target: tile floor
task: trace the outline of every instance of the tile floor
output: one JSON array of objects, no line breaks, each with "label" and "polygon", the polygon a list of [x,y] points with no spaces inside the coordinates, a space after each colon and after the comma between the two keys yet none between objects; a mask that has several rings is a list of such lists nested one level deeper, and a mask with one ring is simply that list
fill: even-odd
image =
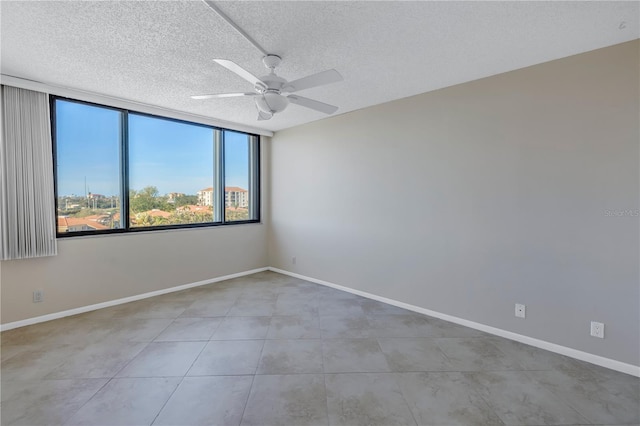
[{"label": "tile floor", "polygon": [[1,336],[1,425],[292,425],[638,425],[640,421],[640,379],[363,298],[279,274],[266,272],[5,332]]}]

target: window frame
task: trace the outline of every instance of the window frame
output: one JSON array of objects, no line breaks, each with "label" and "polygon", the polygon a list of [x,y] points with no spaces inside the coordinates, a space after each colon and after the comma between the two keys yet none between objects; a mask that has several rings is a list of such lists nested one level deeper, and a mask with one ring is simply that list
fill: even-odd
[{"label": "window frame", "polygon": [[[49,94],[51,128],[55,202],[54,211],[56,226],[56,238],[67,238],[79,236],[86,236],[120,234],[186,229],[261,223],[261,137],[257,134],[169,117],[71,98]],[[130,221],[129,198],[129,114],[142,116],[202,127],[213,130],[214,136],[212,142],[214,146],[214,178],[212,183],[214,190],[214,204],[217,208],[210,222],[137,227],[131,227]],[[123,228],[85,231],[58,232],[58,206],[59,199],[58,188],[58,173],[56,104],[58,100],[118,111],[120,115],[119,168],[119,187],[121,192],[120,209]],[[254,219],[225,221],[225,158],[224,154],[225,144],[225,134],[226,130],[247,135],[249,147],[248,189],[250,202],[248,211],[255,214]]]}]

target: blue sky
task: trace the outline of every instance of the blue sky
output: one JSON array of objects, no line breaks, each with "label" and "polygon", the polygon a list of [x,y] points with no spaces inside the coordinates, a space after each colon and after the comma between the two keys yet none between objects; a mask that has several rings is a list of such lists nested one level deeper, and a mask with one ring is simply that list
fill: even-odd
[{"label": "blue sky", "polygon": [[[211,128],[129,113],[129,165],[130,189],[139,190],[146,186],[156,186],[161,194],[176,192],[195,195],[198,190],[213,186],[213,132]],[[85,195],[85,178],[89,192],[110,196],[119,194],[119,167],[120,111],[58,100],[56,106],[56,121],[58,195]],[[225,186],[237,186],[248,189],[248,135],[226,130],[225,135]]]}]

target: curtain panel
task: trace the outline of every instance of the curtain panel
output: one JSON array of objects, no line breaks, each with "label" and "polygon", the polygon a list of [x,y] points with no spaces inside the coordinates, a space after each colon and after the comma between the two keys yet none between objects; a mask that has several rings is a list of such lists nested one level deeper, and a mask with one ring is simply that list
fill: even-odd
[{"label": "curtain panel", "polygon": [[54,181],[49,99],[47,94],[3,85],[1,89],[1,100],[2,110],[0,152],[0,260],[6,260],[57,255]]}]

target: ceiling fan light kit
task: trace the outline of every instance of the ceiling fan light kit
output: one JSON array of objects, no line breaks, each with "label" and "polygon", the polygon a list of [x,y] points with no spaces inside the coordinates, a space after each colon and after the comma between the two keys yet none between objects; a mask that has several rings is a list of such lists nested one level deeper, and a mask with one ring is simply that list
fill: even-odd
[{"label": "ceiling fan light kit", "polygon": [[[343,77],[334,69],[321,72],[289,82],[275,73],[275,68],[283,61],[280,56],[272,54],[266,54],[262,59],[264,65],[269,70],[269,74],[259,78],[232,61],[224,59],[214,59],[215,62],[233,72],[253,85],[255,92],[245,92],[195,95],[190,98],[195,99],[205,99],[235,97],[253,97],[258,111],[258,120],[270,120],[274,114],[284,111],[290,103],[294,104],[327,114],[332,114],[337,111],[338,107],[296,95],[283,95],[283,93],[291,93],[341,81]],[[265,52],[262,48],[228,17],[210,0],[203,0],[207,5],[224,19],[259,50]]]},{"label": "ceiling fan light kit", "polygon": [[264,112],[275,113],[282,112],[286,108],[290,101],[285,97],[279,94],[269,90],[267,90],[260,96],[256,97],[256,104],[259,110]]}]

